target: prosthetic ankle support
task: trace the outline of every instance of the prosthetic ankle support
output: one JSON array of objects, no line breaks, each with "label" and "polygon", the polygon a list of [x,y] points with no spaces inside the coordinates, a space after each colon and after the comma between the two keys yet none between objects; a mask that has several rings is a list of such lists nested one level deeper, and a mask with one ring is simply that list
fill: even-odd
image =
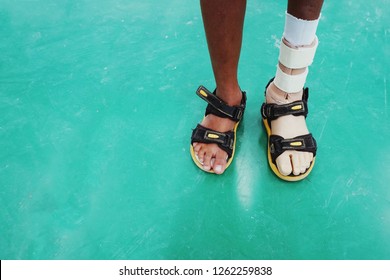
[{"label": "prosthetic ankle support", "polygon": [[283,39],[281,42],[279,58],[279,62],[285,66],[291,69],[300,69],[305,68],[304,72],[296,75],[290,75],[283,72],[278,63],[274,82],[277,87],[282,90],[288,93],[292,93],[299,92],[303,87],[305,83],[308,72],[308,67],[312,64],[316,51],[318,44],[318,40],[316,36],[312,45],[308,47],[300,47],[294,48],[286,45]]},{"label": "prosthetic ankle support", "polygon": [[[278,64],[276,73],[274,83],[278,88],[288,93],[292,93],[299,92],[304,86],[308,72],[308,67],[312,64],[316,51],[319,42],[317,37],[315,34],[319,20],[308,21],[297,18],[287,13],[286,14],[286,21],[285,30],[283,35],[285,40],[281,40],[279,56],[279,62],[288,68],[293,69],[301,69],[305,68],[302,73],[295,75],[290,75],[283,72]],[[284,41],[287,40],[288,44]]]}]

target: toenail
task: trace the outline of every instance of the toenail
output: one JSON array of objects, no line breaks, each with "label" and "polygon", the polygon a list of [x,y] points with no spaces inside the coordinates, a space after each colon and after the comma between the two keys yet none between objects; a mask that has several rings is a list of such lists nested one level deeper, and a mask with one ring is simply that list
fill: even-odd
[{"label": "toenail", "polygon": [[214,171],[217,173],[221,173],[222,171],[222,166],[220,165],[218,165],[214,167]]}]

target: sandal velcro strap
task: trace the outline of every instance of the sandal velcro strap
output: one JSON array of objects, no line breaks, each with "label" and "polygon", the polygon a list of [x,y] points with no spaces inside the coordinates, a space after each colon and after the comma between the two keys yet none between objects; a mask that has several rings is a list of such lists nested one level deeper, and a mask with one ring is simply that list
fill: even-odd
[{"label": "sandal velcro strap", "polygon": [[[272,103],[268,104],[264,102],[261,107],[261,114],[263,118],[268,120],[269,122],[276,119],[281,116],[290,115],[298,116],[302,115],[306,117],[308,113],[308,106],[307,104],[309,96],[309,88],[305,87],[302,94],[302,100],[286,104],[279,105]],[[269,85],[274,81],[274,77],[268,83],[265,89],[265,93],[266,95],[266,90]]]},{"label": "sandal velcro strap", "polygon": [[215,91],[212,93],[204,87],[200,86],[196,91],[197,95],[207,102],[209,104],[206,109],[206,115],[211,114],[224,118],[228,118],[236,122],[240,121],[242,118],[244,113],[246,102],[246,96],[245,92],[242,92],[242,100],[240,106],[230,106],[226,104],[223,100],[216,96]]},{"label": "sandal velcro strap", "polygon": [[192,131],[191,144],[195,142],[200,143],[204,143],[208,144],[212,143],[216,144],[223,150],[228,154],[229,159],[232,155],[234,147],[234,142],[235,138],[234,135],[234,131],[225,132],[225,133],[220,132],[210,129],[198,124],[196,128]]},{"label": "sandal velcro strap", "polygon": [[267,119],[271,121],[276,119],[282,116],[291,115],[298,116],[302,115],[306,117],[308,113],[308,109],[307,102],[304,100],[300,101],[298,101],[287,104],[282,105],[272,104],[268,104],[264,103],[261,108],[261,111],[262,117]]},{"label": "sandal velcro strap", "polygon": [[290,150],[305,152],[312,152],[314,157],[316,155],[317,145],[315,140],[311,133],[305,135],[299,136],[289,139],[285,139],[278,135],[271,135],[269,139],[270,151],[272,162],[276,165],[276,158],[280,156],[284,152]]}]

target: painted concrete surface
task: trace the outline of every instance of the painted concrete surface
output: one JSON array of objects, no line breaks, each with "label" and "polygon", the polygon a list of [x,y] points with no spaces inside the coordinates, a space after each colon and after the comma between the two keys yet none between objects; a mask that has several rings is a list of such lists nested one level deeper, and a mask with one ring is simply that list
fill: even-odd
[{"label": "painted concrete surface", "polygon": [[318,33],[320,45],[308,78],[311,93],[308,125],[319,145],[316,166],[308,178],[300,183],[287,183],[278,179],[269,168],[266,157],[266,134],[261,124],[259,111],[266,82],[274,75],[278,52],[277,46],[283,30],[285,5],[284,1],[248,1],[243,44],[239,73],[241,86],[248,94],[248,107],[239,133],[235,161],[223,176],[207,175],[193,164],[189,153],[190,131],[202,117],[206,105],[194,94],[198,84],[211,88],[215,87],[206,45],[198,1],[99,1],[16,1],[2,0],[0,7],[0,203],[0,259],[390,259],[390,201],[389,52],[389,1],[325,1]]}]

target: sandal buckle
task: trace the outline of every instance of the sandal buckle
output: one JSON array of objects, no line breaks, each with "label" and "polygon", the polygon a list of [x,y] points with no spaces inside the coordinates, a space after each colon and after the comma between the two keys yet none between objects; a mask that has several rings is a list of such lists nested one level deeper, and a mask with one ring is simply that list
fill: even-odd
[{"label": "sandal buckle", "polygon": [[244,109],[241,105],[240,107],[236,107],[236,108],[233,118],[237,120],[238,121],[240,121],[243,115]]},{"label": "sandal buckle", "polygon": [[225,135],[227,136],[226,138],[226,142],[227,142],[226,144],[228,148],[232,150],[234,147],[234,141],[229,135]]}]

